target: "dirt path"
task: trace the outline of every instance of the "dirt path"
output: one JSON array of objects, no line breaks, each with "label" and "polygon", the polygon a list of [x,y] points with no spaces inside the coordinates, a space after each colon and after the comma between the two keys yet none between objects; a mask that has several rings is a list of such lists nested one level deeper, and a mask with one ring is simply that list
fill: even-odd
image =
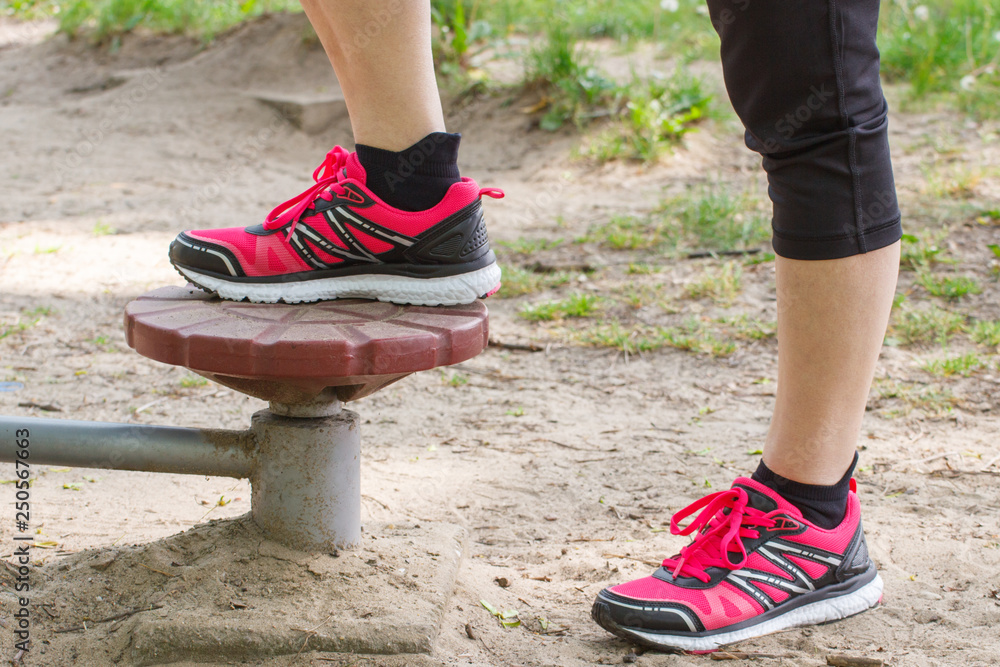
[{"label": "dirt path", "polygon": [[[637,355],[573,344],[574,323],[530,323],[516,315],[522,306],[574,290],[602,295],[645,286],[673,309],[640,307],[628,316],[655,322],[739,315],[774,320],[772,269],[768,263],[743,267],[743,291],[729,307],[685,298],[684,287],[715,260],[677,260],[649,277],[628,274],[629,256],[572,241],[615,213],[649,211],[666,189],[717,179],[759,188],[755,157],[741,147],[738,128],[722,121],[655,167],[616,164],[600,167],[571,158],[575,137],[532,130],[529,117],[495,97],[453,105],[452,127],[465,133],[462,170],[508,191],[508,199],[488,206],[494,240],[543,239],[554,243],[531,260],[599,268],[583,278],[575,270],[567,287],[490,302],[492,334],[499,341],[537,344],[542,352],[492,348],[465,365],[416,375],[356,405],[364,420],[363,487],[366,521],[446,521],[463,525],[470,535],[466,558],[433,655],[410,664],[537,665],[619,664],[631,649],[589,621],[593,596],[605,585],[642,575],[684,543],[663,530],[673,512],[751,469],[767,426],[775,379],[775,340],[745,341],[724,359],[666,348]],[[146,360],[126,349],[120,323],[123,304],[152,287],[182,283],[166,261],[166,245],[182,227],[250,224],[301,187],[326,150],[350,137],[346,123],[307,137],[245,94],[253,90],[314,91],[337,87],[319,48],[305,40],[301,17],[284,17],[245,27],[206,50],[178,38],[128,39],[113,58],[58,39],[39,43],[41,31],[3,24],[0,54],[0,134],[5,140],[0,172],[0,324],[17,329],[0,341],[0,381],[22,382],[25,388],[0,394],[0,414],[242,429],[262,403]],[[1000,665],[1000,372],[995,355],[985,357],[991,365],[968,378],[943,380],[918,370],[922,360],[943,356],[933,345],[886,347],[860,445],[863,467],[858,478],[871,550],[887,584],[884,606],[839,624],[787,632],[742,644],[739,650],[789,655],[768,665],[822,665],[831,652],[876,657],[898,666]],[[208,519],[238,516],[249,510],[249,485],[231,480],[104,471],[48,469],[34,484],[34,503],[44,540],[56,543],[45,560],[56,563],[66,553],[165,537]],[[956,219],[954,210],[921,206],[954,166],[970,201],[1000,209],[997,131],[942,116],[893,117],[899,188],[917,225],[950,224],[947,247],[958,263],[950,269],[979,277],[984,291],[961,302],[973,318],[998,318],[1000,294],[985,246],[999,237],[998,226]],[[60,635],[30,665],[113,664],[100,630]],[[390,659],[303,655],[260,665],[400,664]],[[706,665],[708,657],[643,654],[639,665]],[[523,626],[504,630],[479,602],[519,611]],[[0,527],[0,541],[11,544],[10,516]],[[901,290],[922,298],[906,273]],[[1,631],[4,656],[11,655],[8,633]],[[12,466],[4,465],[0,480],[13,479]],[[508,251],[511,264],[528,259]]]}]

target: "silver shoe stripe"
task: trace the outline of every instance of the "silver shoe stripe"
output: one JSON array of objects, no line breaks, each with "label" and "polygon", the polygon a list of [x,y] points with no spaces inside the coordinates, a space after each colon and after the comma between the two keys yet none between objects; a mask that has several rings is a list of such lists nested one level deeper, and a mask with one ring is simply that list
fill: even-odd
[{"label": "silver shoe stripe", "polygon": [[368,232],[407,247],[412,246],[414,242],[412,239],[394,234],[389,233],[379,228],[374,227],[366,221],[355,216],[345,205],[340,208],[340,213],[354,222],[360,227]]},{"label": "silver shoe stripe", "polygon": [[776,565],[791,572],[797,579],[801,581],[809,587],[809,591],[815,590],[811,580],[802,570],[786,559],[767,550],[765,547],[762,546],[757,550]]},{"label": "silver shoe stripe", "polygon": [[379,263],[376,257],[368,252],[364,247],[344,225],[342,221],[335,215],[338,211],[343,215],[345,214],[338,208],[334,208],[326,211],[326,217],[340,234],[343,240],[357,252],[363,255],[367,259],[372,262]]},{"label": "silver shoe stripe", "polygon": [[296,230],[297,233],[301,228],[303,234],[307,236],[311,239],[325,251],[332,255],[336,255],[361,261],[367,261],[369,258],[354,254],[343,248],[332,244],[312,229],[307,226],[301,225]]},{"label": "silver shoe stripe", "polygon": [[797,593],[808,593],[813,589],[807,588],[803,588],[774,575],[746,570],[738,570],[731,573],[739,576],[759,580],[775,587]]},{"label": "silver shoe stripe", "polygon": [[842,559],[837,558],[820,554],[810,551],[775,542],[772,542],[770,546],[783,551],[791,552],[819,561],[825,562],[834,566],[838,566],[842,563]]},{"label": "silver shoe stripe", "polygon": [[184,239],[178,238],[177,240],[183,244],[193,249],[214,255],[222,259],[232,276],[237,276],[237,273],[228,258],[222,253],[207,247],[192,244],[185,241]]},{"label": "silver shoe stripe", "polygon": [[663,611],[676,614],[683,619],[691,632],[696,632],[697,630],[695,625],[689,615],[682,610],[673,608],[660,608],[656,607],[632,605],[620,602],[616,600],[613,604],[620,606],[626,607],[642,611]]}]

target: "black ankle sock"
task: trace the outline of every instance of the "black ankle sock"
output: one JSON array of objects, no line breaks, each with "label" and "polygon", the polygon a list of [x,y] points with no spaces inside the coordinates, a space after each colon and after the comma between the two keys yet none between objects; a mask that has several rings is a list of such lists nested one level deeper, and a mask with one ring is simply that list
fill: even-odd
[{"label": "black ankle sock", "polygon": [[441,201],[451,185],[461,180],[457,160],[461,135],[439,132],[433,132],[403,151],[396,152],[360,144],[356,145],[357,157],[367,173],[367,187],[390,206],[407,211],[421,211],[431,208]]},{"label": "black ankle sock", "polygon": [[789,480],[773,472],[761,461],[757,469],[751,476],[754,480],[772,489],[800,510],[806,520],[824,529],[833,529],[841,523],[845,515],[851,478],[859,457],[856,452],[854,458],[849,468],[840,481],[831,486],[805,484]]}]

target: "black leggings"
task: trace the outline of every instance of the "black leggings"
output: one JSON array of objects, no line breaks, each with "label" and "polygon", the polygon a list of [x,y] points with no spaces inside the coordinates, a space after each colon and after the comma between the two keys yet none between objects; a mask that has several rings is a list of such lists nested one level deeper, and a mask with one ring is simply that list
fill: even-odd
[{"label": "black leggings", "polygon": [[707,0],[713,24],[721,39],[721,53],[726,86],[734,107],[746,129],[746,146],[762,154],[773,207],[773,246],[776,253],[786,258],[810,260],[834,259],[872,251],[894,243],[901,238],[900,212],[897,205],[887,135],[887,105],[881,91],[876,31],[880,0]]}]

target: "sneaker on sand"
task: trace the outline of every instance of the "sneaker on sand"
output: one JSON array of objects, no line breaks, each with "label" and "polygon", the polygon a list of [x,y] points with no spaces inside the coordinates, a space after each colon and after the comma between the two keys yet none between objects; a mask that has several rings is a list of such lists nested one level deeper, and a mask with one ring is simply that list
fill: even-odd
[{"label": "sneaker on sand", "polygon": [[499,199],[504,194],[498,189],[481,188],[468,177],[452,185],[441,202],[426,211],[410,212],[388,206],[366,187],[366,174],[356,155],[337,145],[314,173],[315,185],[272,211],[263,224],[247,227],[183,231],[170,245],[170,261],[188,281],[225,299],[270,303],[281,302],[293,303],[342,298],[362,298],[416,305],[450,305],[470,303],[499,289],[501,272],[490,249],[480,199],[484,195]]},{"label": "sneaker on sand", "polygon": [[[671,533],[698,536],[676,556],[666,559],[653,575],[600,591],[591,612],[596,623],[620,637],[660,650],[713,651],[724,645],[793,627],[835,621],[865,611],[881,602],[883,583],[867,551],[854,479],[851,483],[846,515],[839,526],[827,531],[804,520],[800,511],[772,490],[748,478],[738,478],[731,489],[709,495],[676,514],[671,521]],[[689,527],[681,529],[678,523],[701,510]]]}]

